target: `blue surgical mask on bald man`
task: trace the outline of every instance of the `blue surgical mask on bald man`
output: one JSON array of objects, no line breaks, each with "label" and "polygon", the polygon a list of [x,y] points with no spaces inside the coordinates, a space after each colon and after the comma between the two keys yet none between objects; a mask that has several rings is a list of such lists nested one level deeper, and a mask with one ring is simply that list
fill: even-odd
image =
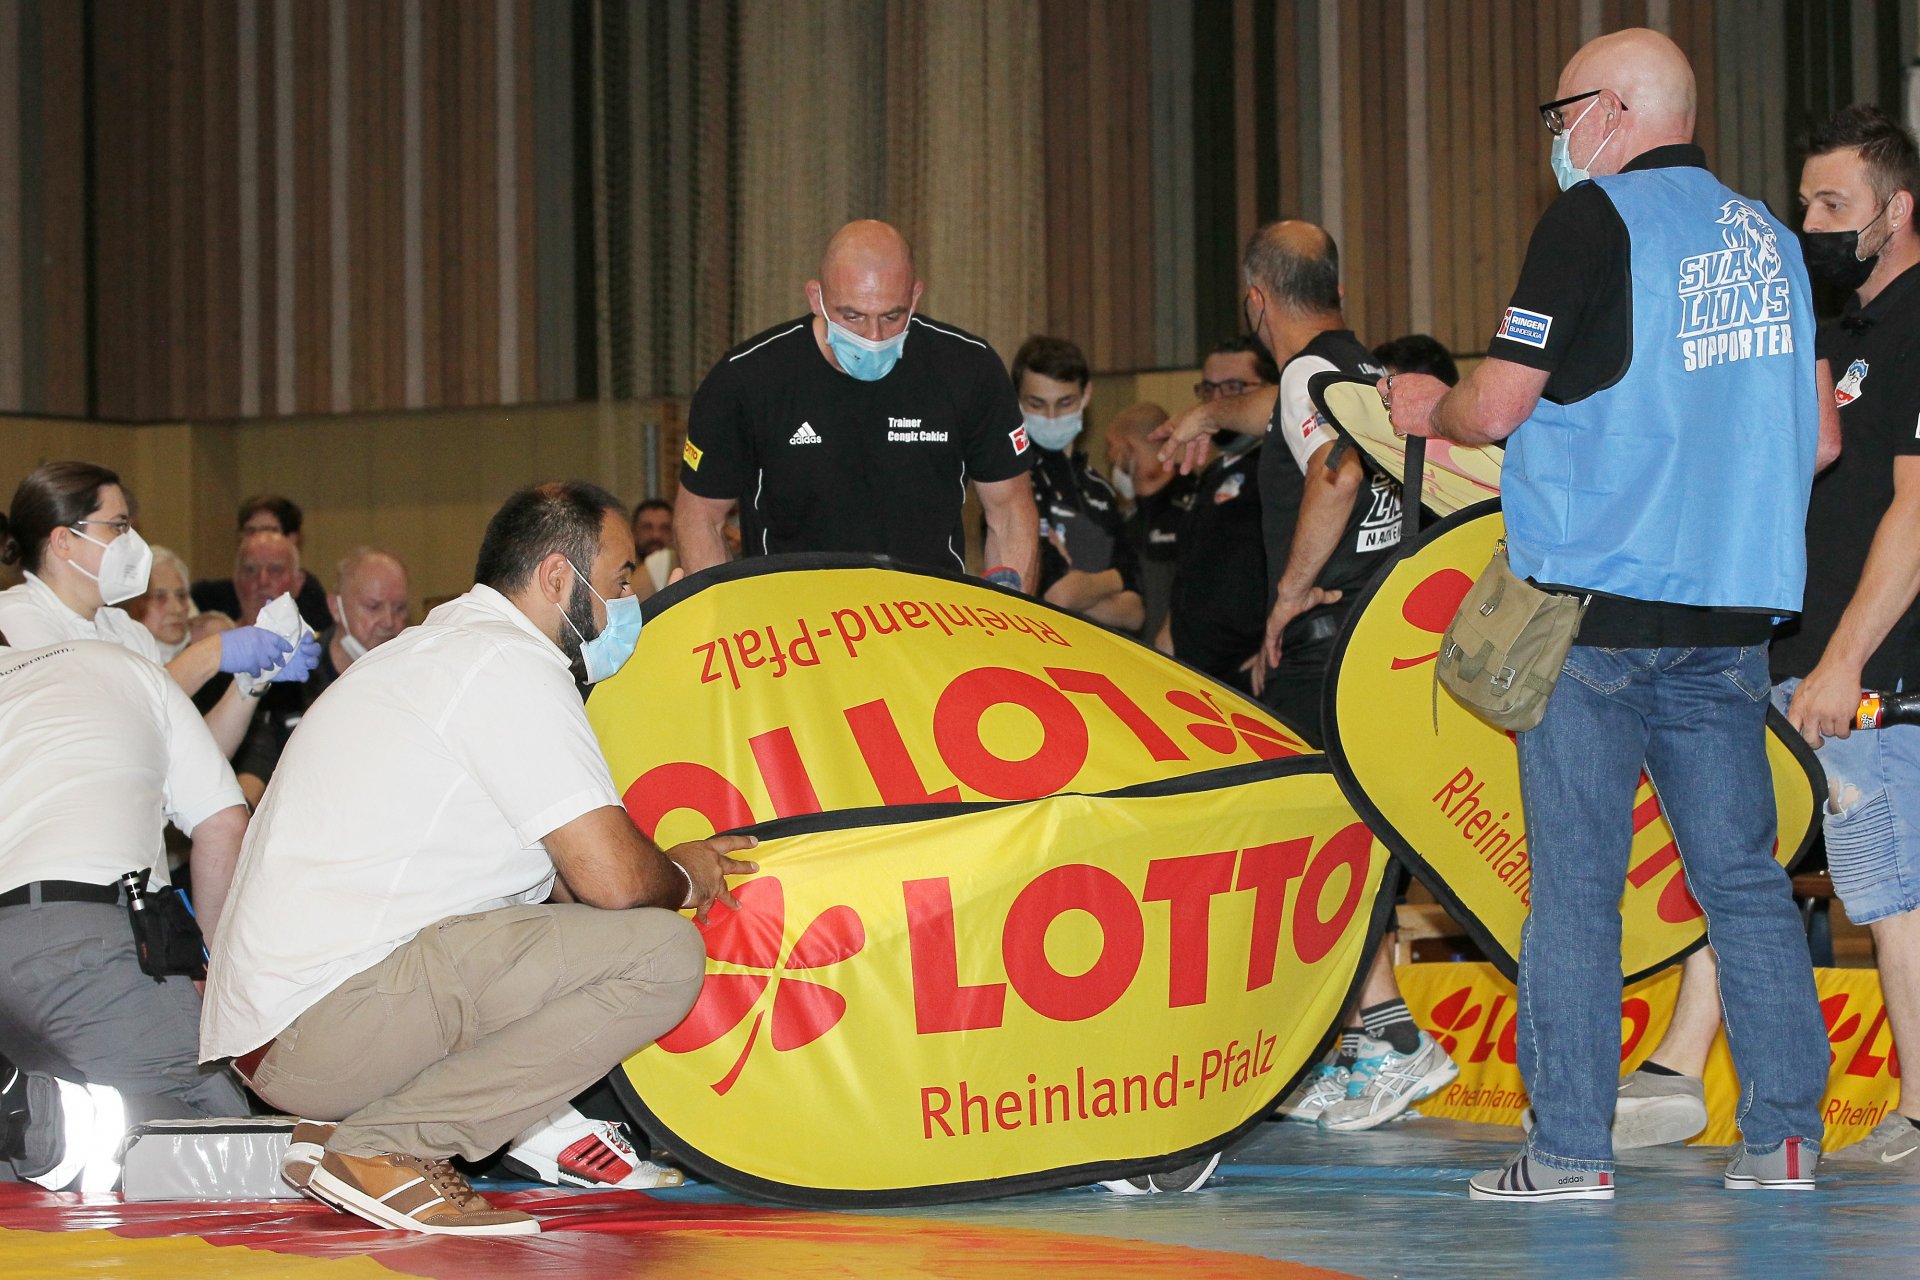
[{"label": "blue surgical mask on bald man", "polygon": [[877,381],[885,377],[901,358],[907,334],[907,325],[889,339],[867,339],[839,324],[827,315],[823,293],[820,298],[821,314],[828,327],[827,343],[844,372],[860,381]]}]

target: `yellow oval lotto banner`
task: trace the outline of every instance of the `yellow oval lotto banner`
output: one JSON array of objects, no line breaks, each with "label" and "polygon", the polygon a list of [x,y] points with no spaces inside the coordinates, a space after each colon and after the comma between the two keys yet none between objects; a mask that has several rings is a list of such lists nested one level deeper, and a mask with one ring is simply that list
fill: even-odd
[{"label": "yellow oval lotto banner", "polygon": [[823,555],[745,560],[686,580],[649,600],[638,650],[621,672],[594,690],[587,708],[633,820],[663,845],[780,817],[882,805],[1025,800],[1065,792],[1098,792],[1311,750],[1260,706],[1151,649],[1040,602],[966,578]]},{"label": "yellow oval lotto banner", "polygon": [[[1484,724],[1434,684],[1434,664],[1441,638],[1461,600],[1505,533],[1497,501],[1473,506],[1441,522],[1367,590],[1337,648],[1328,682],[1327,755],[1355,806],[1509,976],[1515,972],[1521,929],[1530,905],[1530,869],[1513,736]],[[1633,845],[1622,910],[1622,971],[1630,981],[1654,973],[1704,941],[1704,917],[1686,887],[1675,839],[1644,773],[1635,796]],[[1814,834],[1818,767],[1802,739],[1773,711],[1768,741],[1780,835],[1775,854],[1788,865],[1806,850]]]},{"label": "yellow oval lotto banner", "polygon": [[1325,1047],[1392,906],[1377,894],[1387,853],[1352,811],[1319,755],[1159,783],[1109,796],[1064,795],[1019,804],[959,806],[910,822],[889,811],[815,816],[761,828],[760,873],[734,886],[743,909],[716,908],[704,928],[710,959],[704,991],[684,1023],[625,1063],[615,1080],[650,1134],[696,1170],[739,1191],[808,1204],[870,1204],[959,1199],[1120,1177],[1171,1167],[1216,1151],[1263,1116]]}]

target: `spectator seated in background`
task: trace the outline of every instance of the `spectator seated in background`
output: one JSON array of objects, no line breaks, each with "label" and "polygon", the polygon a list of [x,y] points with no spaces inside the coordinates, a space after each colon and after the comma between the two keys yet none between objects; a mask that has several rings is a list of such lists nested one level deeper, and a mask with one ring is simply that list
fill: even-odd
[{"label": "spectator seated in background", "polygon": [[[296,557],[302,544],[303,511],[295,502],[280,495],[262,494],[248,498],[239,505],[237,522],[238,534],[242,542],[254,534],[269,533],[282,535],[295,547]],[[219,611],[250,625],[255,614],[243,606],[244,589],[235,579],[207,580],[193,584],[192,593],[196,607],[203,611]],[[301,615],[318,634],[330,625],[327,593],[322,582],[301,570],[296,559],[294,579],[281,590],[292,592]]]},{"label": "spectator seated in background", "polygon": [[[217,936],[225,896],[248,820],[239,787],[198,712],[165,671],[119,644],[77,639],[31,650],[8,647],[0,637],[0,973],[0,1087],[18,1070],[40,1078],[17,1087],[4,1109],[37,1102],[40,1136],[17,1134],[9,1155],[19,1176],[59,1190],[80,1174],[79,1156],[56,1138],[63,1107],[86,1112],[68,1118],[84,1128],[95,1104],[125,1112],[126,1121],[248,1114],[244,1095],[225,1071],[198,1065],[200,999],[185,965],[156,981],[137,955],[122,877],[145,872],[149,891],[170,881],[160,837],[166,819],[192,836],[192,895],[204,935]],[[108,1190],[111,1175],[87,1181],[84,1190]]]},{"label": "spectator seated in background", "polygon": [[408,569],[396,555],[370,547],[361,547],[340,562],[336,579],[341,589],[327,601],[334,622],[320,638],[322,654],[313,674],[303,683],[278,686],[264,695],[246,736],[234,757],[234,769],[249,804],[257,806],[291,735],[315,700],[353,663],[396,636],[406,627],[411,607]]},{"label": "spectator seated in background", "polygon": [[196,638],[191,633],[190,623],[195,612],[189,591],[190,576],[186,565],[176,553],[164,547],[154,546],[152,550],[152,565],[146,592],[129,603],[128,612],[149,631],[160,651],[162,662],[171,662]]},{"label": "spectator seated in background", "polygon": [[631,518],[632,532],[636,547],[637,562],[644,571],[636,575],[633,583],[636,595],[643,600],[664,587],[678,562],[673,546],[673,505],[663,499],[651,496],[635,506]]},{"label": "spectator seated in background", "polygon": [[650,497],[637,504],[633,510],[631,521],[637,556],[643,561],[655,552],[672,545],[672,504],[658,497]]},{"label": "spectator seated in background", "polygon": [[1016,353],[1011,370],[1028,440],[1038,449],[1032,472],[1035,502],[1040,514],[1040,571],[1036,593],[1049,603],[1121,631],[1137,632],[1145,618],[1138,561],[1123,534],[1124,518],[1112,486],[1090,464],[1085,452],[1074,447],[1082,433],[1084,412],[1093,395],[1088,364],[1078,347],[1062,338],[1030,337]]},{"label": "spectator seated in background", "polygon": [[1450,387],[1459,384],[1459,374],[1457,366],[1449,350],[1435,338],[1423,333],[1403,336],[1381,344],[1374,349],[1375,361],[1394,374],[1423,374],[1435,377]]},{"label": "spectator seated in background", "polygon": [[[1259,479],[1261,436],[1228,434],[1221,440],[1222,450],[1196,470],[1198,483],[1190,511],[1179,532],[1179,556],[1170,593],[1165,638],[1176,658],[1245,693],[1251,693],[1253,655],[1264,638],[1269,577],[1262,531]],[[1278,368],[1257,337],[1239,336],[1220,343],[1205,359],[1195,393],[1202,405],[1257,394],[1278,384]],[[1164,424],[1155,430],[1156,442],[1165,430]]]},{"label": "spectator seated in background", "polygon": [[[131,523],[129,497],[115,472],[85,462],[54,462],[37,467],[16,489],[9,515],[0,518],[0,563],[21,564],[26,581],[0,593],[0,627],[19,648],[39,647],[73,639],[105,639],[163,666],[188,696],[199,693],[218,672],[256,674],[285,662],[275,680],[303,680],[320,654],[317,645],[295,647],[268,631],[248,626],[189,645],[169,661],[151,632],[117,606],[143,594],[149,585],[153,552]],[[231,753],[244,735],[254,707],[230,687],[204,715],[223,753]]]},{"label": "spectator seated in background", "polygon": [[1158,459],[1158,446],[1149,435],[1168,419],[1166,411],[1155,403],[1138,403],[1118,413],[1106,426],[1107,469],[1117,495],[1132,506],[1122,532],[1140,566],[1141,591],[1145,616],[1140,636],[1167,654],[1173,652],[1167,619],[1179,548],[1179,529],[1191,508],[1198,485],[1197,476],[1183,475]]}]

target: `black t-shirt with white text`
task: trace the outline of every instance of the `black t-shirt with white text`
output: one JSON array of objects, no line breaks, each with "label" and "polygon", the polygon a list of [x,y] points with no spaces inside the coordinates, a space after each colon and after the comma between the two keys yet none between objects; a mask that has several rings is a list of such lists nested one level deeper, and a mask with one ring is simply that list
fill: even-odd
[{"label": "black t-shirt with white text", "polygon": [[[1132,545],[1124,537],[1124,517],[1111,483],[1094,470],[1083,452],[1052,451],[1035,446],[1032,476],[1041,526],[1039,582],[1034,594],[1042,595],[1071,569],[1092,573],[1118,570],[1124,591],[1141,591],[1140,566]],[[1055,543],[1055,534],[1067,550],[1064,558]]]},{"label": "black t-shirt with white text", "polygon": [[[1261,456],[1259,477],[1270,604],[1287,563],[1304,494],[1305,473],[1313,452],[1335,438],[1307,396],[1307,386],[1317,373],[1334,372],[1372,379],[1383,378],[1387,372],[1349,329],[1321,332],[1283,366],[1279,392]],[[1343,592],[1343,600],[1301,616],[1303,620],[1349,609],[1380,566],[1395,555],[1401,531],[1400,486],[1363,459],[1365,474],[1339,541],[1314,583],[1321,588]]]},{"label": "black t-shirt with white text", "polygon": [[[1857,587],[1877,529],[1893,501],[1895,458],[1920,456],[1920,282],[1920,267],[1909,267],[1863,308],[1851,298],[1838,322],[1821,329],[1815,351],[1831,368],[1842,431],[1842,452],[1834,464],[1815,478],[1807,516],[1808,572],[1802,613],[1777,631],[1770,658],[1775,678],[1808,675],[1819,661]],[[1912,690],[1920,680],[1920,602],[1911,602],[1862,669],[1864,688]]]},{"label": "black t-shirt with white text", "polygon": [[743,553],[830,552],[880,554],[925,567],[963,571],[965,542],[962,518],[967,483],[1007,481],[1026,472],[1034,459],[1005,365],[982,339],[916,314],[910,321],[900,359],[884,378],[867,383],[833,367],[818,346],[809,315],[760,333],[722,357],[696,391],[689,412],[680,483],[699,497],[740,501]]}]

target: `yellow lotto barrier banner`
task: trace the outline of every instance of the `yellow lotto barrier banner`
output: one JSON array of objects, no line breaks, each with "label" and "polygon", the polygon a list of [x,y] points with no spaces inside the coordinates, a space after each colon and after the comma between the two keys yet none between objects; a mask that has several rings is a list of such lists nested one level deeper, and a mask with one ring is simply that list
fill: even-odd
[{"label": "yellow lotto barrier banner", "polygon": [[[1514,739],[1475,717],[1435,684],[1434,663],[1442,636],[1461,600],[1505,531],[1496,503],[1484,503],[1446,518],[1367,589],[1337,646],[1328,681],[1327,750],[1331,765],[1357,809],[1395,854],[1406,861],[1504,972],[1514,973],[1522,925],[1530,907],[1530,869]],[[1622,904],[1622,972],[1632,979],[1656,972],[1704,941],[1704,917],[1686,887],[1675,839],[1644,773],[1635,796],[1633,850]],[[1770,712],[1768,743],[1780,835],[1775,854],[1788,865],[1805,851],[1815,831],[1818,767],[1810,750],[1777,712]]]},{"label": "yellow lotto barrier banner", "polygon": [[1353,813],[1319,756],[1234,769],[1231,789],[1200,779],[1167,781],[1113,796],[1060,796],[1019,804],[962,807],[932,820],[896,821],[885,811],[806,818],[763,827],[759,874],[735,886],[742,911],[716,908],[705,930],[711,969],[699,1000],[682,1025],[625,1063],[615,1079],[648,1132],[696,1170],[739,1191],[808,1204],[890,1204],[959,1199],[1127,1176],[1217,1150],[1263,1115],[1325,1047],[1385,918],[1378,891],[1387,854]]},{"label": "yellow lotto barrier banner", "polygon": [[649,600],[637,656],[590,697],[588,711],[635,822],[664,845],[778,817],[883,805],[1026,800],[1063,792],[1097,792],[1310,750],[1258,705],[1149,648],[1034,600],[970,579],[824,555],[751,559],[697,575]]},{"label": "yellow lotto barrier banner", "polygon": [[[1401,989],[1416,1020],[1439,1040],[1461,1069],[1450,1087],[1417,1104],[1422,1115],[1517,1125],[1528,1102],[1518,1068],[1513,984],[1488,964],[1407,964],[1396,969]],[[1869,969],[1817,969],[1815,975],[1830,1046],[1831,1066],[1822,1109],[1826,1125],[1822,1148],[1830,1152],[1863,1138],[1899,1100],[1900,1071],[1876,971]],[[1659,1043],[1672,1016],[1680,979],[1678,969],[1628,986],[1622,1004],[1623,1072],[1640,1066]],[[1709,1123],[1694,1143],[1721,1146],[1737,1141],[1738,1083],[1723,1031],[1710,1053],[1705,1076]]]},{"label": "yellow lotto barrier banner", "polygon": [[705,927],[709,977],[689,1018],[615,1072],[616,1085],[648,1131],[694,1169],[741,1192],[808,1204],[898,1204],[994,1195],[1155,1171],[1220,1148],[1265,1113],[1327,1045],[1385,918],[1378,891],[1388,854],[1353,811],[1325,762],[1257,705],[1146,647],[1040,603],[969,579],[834,556],[753,559],[692,577],[649,600],[636,657],[592,694],[587,709],[633,820],[664,845],[740,827],[760,836],[760,873],[735,885],[743,910],[715,909]]},{"label": "yellow lotto barrier banner", "polygon": [[[1406,441],[1393,430],[1387,409],[1373,381],[1330,372],[1313,376],[1308,392],[1322,414],[1395,481],[1405,483]],[[1499,495],[1504,450],[1493,446],[1467,446],[1435,438],[1426,441],[1421,479],[1421,504],[1440,517]]]}]

